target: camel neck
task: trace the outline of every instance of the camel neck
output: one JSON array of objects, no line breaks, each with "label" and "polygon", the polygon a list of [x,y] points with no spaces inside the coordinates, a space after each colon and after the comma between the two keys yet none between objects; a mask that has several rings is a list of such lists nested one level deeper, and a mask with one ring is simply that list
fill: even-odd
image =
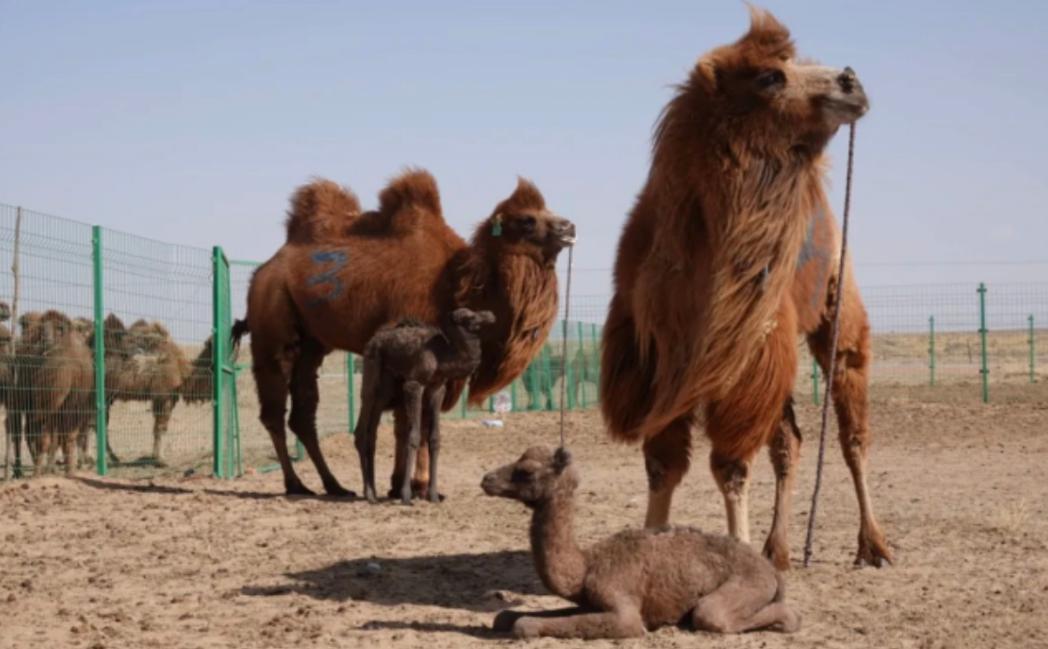
[{"label": "camel neck", "polygon": [[573,493],[562,494],[558,493],[549,500],[535,506],[530,532],[532,552],[538,574],[545,585],[551,592],[567,599],[577,601],[581,594],[586,568],[586,560],[574,538],[574,514]]}]

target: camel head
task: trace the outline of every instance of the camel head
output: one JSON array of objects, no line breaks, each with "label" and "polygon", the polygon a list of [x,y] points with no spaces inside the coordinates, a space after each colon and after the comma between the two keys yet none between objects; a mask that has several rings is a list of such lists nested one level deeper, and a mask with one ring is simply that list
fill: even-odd
[{"label": "camel head", "polygon": [[552,451],[545,447],[536,446],[529,449],[515,462],[494,470],[486,474],[482,480],[481,487],[487,495],[513,499],[532,507],[547,501],[559,494],[571,496],[578,485],[578,475],[572,464],[570,453],[562,448]]},{"label": "camel head", "polygon": [[32,355],[42,355],[57,345],[69,334],[75,330],[73,323],[65,314],[55,310],[49,310],[43,313],[27,313],[19,319],[24,331],[20,343],[21,353]]},{"label": "camel head", "polygon": [[490,311],[476,311],[466,308],[459,308],[452,312],[451,319],[454,324],[461,326],[471,333],[477,333],[485,326],[495,323],[495,315]]},{"label": "camel head", "polygon": [[818,154],[841,125],[856,121],[866,113],[869,107],[868,99],[856,74],[850,67],[838,68],[819,65],[809,61],[798,59],[788,29],[768,12],[751,7],[751,25],[749,31],[735,43],[714,49],[699,60],[678,97],[682,109],[693,114],[684,118],[703,131],[751,148],[764,149],[763,153]]},{"label": "camel head", "polygon": [[156,353],[162,344],[170,338],[170,334],[164,326],[157,322],[150,323],[141,319],[133,323],[127,331],[128,346],[132,353],[139,354]]},{"label": "camel head", "polygon": [[480,225],[474,238],[475,242],[482,242],[495,253],[527,255],[544,264],[554,263],[560,251],[566,247],[574,245],[576,238],[576,227],[571,221],[556,215],[547,209],[542,194],[532,182],[519,177],[517,187],[512,195],[497,205],[491,216]]}]

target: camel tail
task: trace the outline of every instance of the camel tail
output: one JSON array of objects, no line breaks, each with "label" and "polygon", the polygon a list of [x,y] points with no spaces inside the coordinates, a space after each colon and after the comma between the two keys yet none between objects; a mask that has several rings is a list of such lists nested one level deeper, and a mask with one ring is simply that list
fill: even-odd
[{"label": "camel tail", "polygon": [[442,216],[439,192],[435,179],[429,172],[419,169],[409,169],[392,180],[379,196],[379,212],[390,217],[407,208],[415,208],[433,215]]},{"label": "camel tail", "polygon": [[244,335],[250,333],[248,323],[246,319],[237,319],[234,323],[231,329],[231,339],[234,359],[239,353],[241,341]]},{"label": "camel tail", "polygon": [[291,199],[286,225],[288,243],[312,243],[338,239],[345,226],[361,212],[360,202],[354,193],[329,180],[316,180],[297,189]]}]

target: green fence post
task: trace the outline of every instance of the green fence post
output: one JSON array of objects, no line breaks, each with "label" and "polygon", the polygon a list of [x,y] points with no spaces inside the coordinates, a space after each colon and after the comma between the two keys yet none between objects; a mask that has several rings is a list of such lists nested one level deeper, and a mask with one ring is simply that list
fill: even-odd
[{"label": "green fence post", "polygon": [[1031,383],[1036,382],[1035,361],[1036,363],[1035,346],[1035,338],[1034,315],[1030,314],[1028,317],[1029,327],[1029,378]]},{"label": "green fence post", "polygon": [[935,352],[935,321],[934,316],[929,316],[929,351],[930,361],[929,365],[930,371],[930,385],[935,386],[936,355]]},{"label": "green fence post", "polygon": [[347,397],[349,424],[348,431],[350,435],[354,435],[356,422],[355,403],[355,359],[353,353],[346,352]]},{"label": "green fence post", "polygon": [[812,368],[811,373],[813,396],[813,403],[816,407],[820,404],[819,389],[819,369],[816,358],[812,355]]},{"label": "green fence post", "polygon": [[94,322],[94,369],[96,422],[96,469],[99,476],[107,475],[107,450],[108,446],[105,377],[104,309],[103,256],[102,227],[95,225],[92,229],[93,292]]},{"label": "green fence post", "polygon": [[984,403],[988,403],[989,399],[989,370],[988,365],[987,342],[986,310],[985,299],[987,289],[984,283],[980,283],[977,291],[979,295],[980,324],[981,356],[982,394],[982,399]]},{"label": "green fence post", "polygon": [[586,387],[585,382],[587,377],[586,366],[586,357],[584,331],[584,326],[582,321],[578,321],[577,325],[578,343],[579,347],[575,357],[582,361],[577,369],[575,379],[578,390],[580,394],[579,400],[579,404],[584,410],[587,406],[586,393],[585,395]]},{"label": "green fence post", "polygon": [[460,417],[463,419],[467,419],[468,398],[467,399],[468,386],[463,388],[460,399],[461,408],[460,413]]},{"label": "green fence post", "polygon": [[[599,370],[599,361],[601,352],[597,334],[597,327],[596,323],[592,323],[591,328],[591,339],[593,346],[593,366],[595,370]],[[598,402],[600,398],[600,380],[599,371],[595,371],[595,398]]]},{"label": "green fence post", "polygon": [[223,433],[225,411],[224,376],[223,367],[225,355],[224,350],[226,343],[222,325],[223,315],[222,270],[223,254],[220,246],[214,246],[212,258],[213,269],[212,276],[213,285],[212,290],[213,305],[212,340],[213,435],[213,475],[217,478],[225,477]]},{"label": "green fence post", "polygon": [[[511,411],[516,412],[518,408],[517,397],[517,380],[513,380],[510,385]],[[527,370],[525,368],[525,373]]]}]

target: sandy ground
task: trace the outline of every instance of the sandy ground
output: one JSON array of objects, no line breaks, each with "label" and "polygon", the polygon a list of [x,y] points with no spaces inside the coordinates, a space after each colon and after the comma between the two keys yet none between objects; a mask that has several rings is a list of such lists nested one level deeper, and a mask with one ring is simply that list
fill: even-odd
[{"label": "sandy ground", "polygon": [[[527,514],[520,504],[483,497],[478,485],[482,472],[511,460],[531,444],[556,442],[555,414],[512,415],[505,429],[484,429],[476,421],[447,421],[443,470],[445,504],[412,506],[281,496],[280,473],[256,474],[229,483],[202,478],[158,477],[148,481],[102,480],[85,473],[74,479],[47,477],[0,486],[0,647],[429,647],[478,647],[512,643],[487,630],[495,611],[505,607],[550,608],[564,605],[536,580],[526,545]],[[816,409],[805,403],[800,412],[807,437],[791,535],[796,568],[789,574],[788,599],[804,617],[803,630],[792,636],[763,632],[737,636],[715,636],[666,627],[637,642],[591,642],[586,646],[667,647],[1048,647],[1048,491],[1044,466],[1048,453],[1048,392],[981,406],[965,396],[930,404],[903,393],[875,400],[872,419],[877,433],[870,474],[879,516],[897,553],[897,566],[885,570],[851,568],[858,519],[852,489],[835,441],[830,445],[813,568],[798,567],[814,465]],[[584,544],[643,520],[645,483],[639,450],[607,443],[595,412],[570,414],[568,438],[583,478],[579,496],[578,534]],[[706,443],[697,442],[695,467],[677,496],[674,521],[723,531],[722,503],[705,466]],[[770,522],[772,474],[764,456],[757,462],[752,491],[752,528],[761,540]],[[326,439],[326,455],[345,484],[359,489],[358,466],[350,439],[342,434]],[[383,429],[378,472],[389,475],[389,430]],[[530,643],[536,647],[580,646],[585,643],[545,640]],[[307,462],[298,467],[309,485],[320,486]]]}]

